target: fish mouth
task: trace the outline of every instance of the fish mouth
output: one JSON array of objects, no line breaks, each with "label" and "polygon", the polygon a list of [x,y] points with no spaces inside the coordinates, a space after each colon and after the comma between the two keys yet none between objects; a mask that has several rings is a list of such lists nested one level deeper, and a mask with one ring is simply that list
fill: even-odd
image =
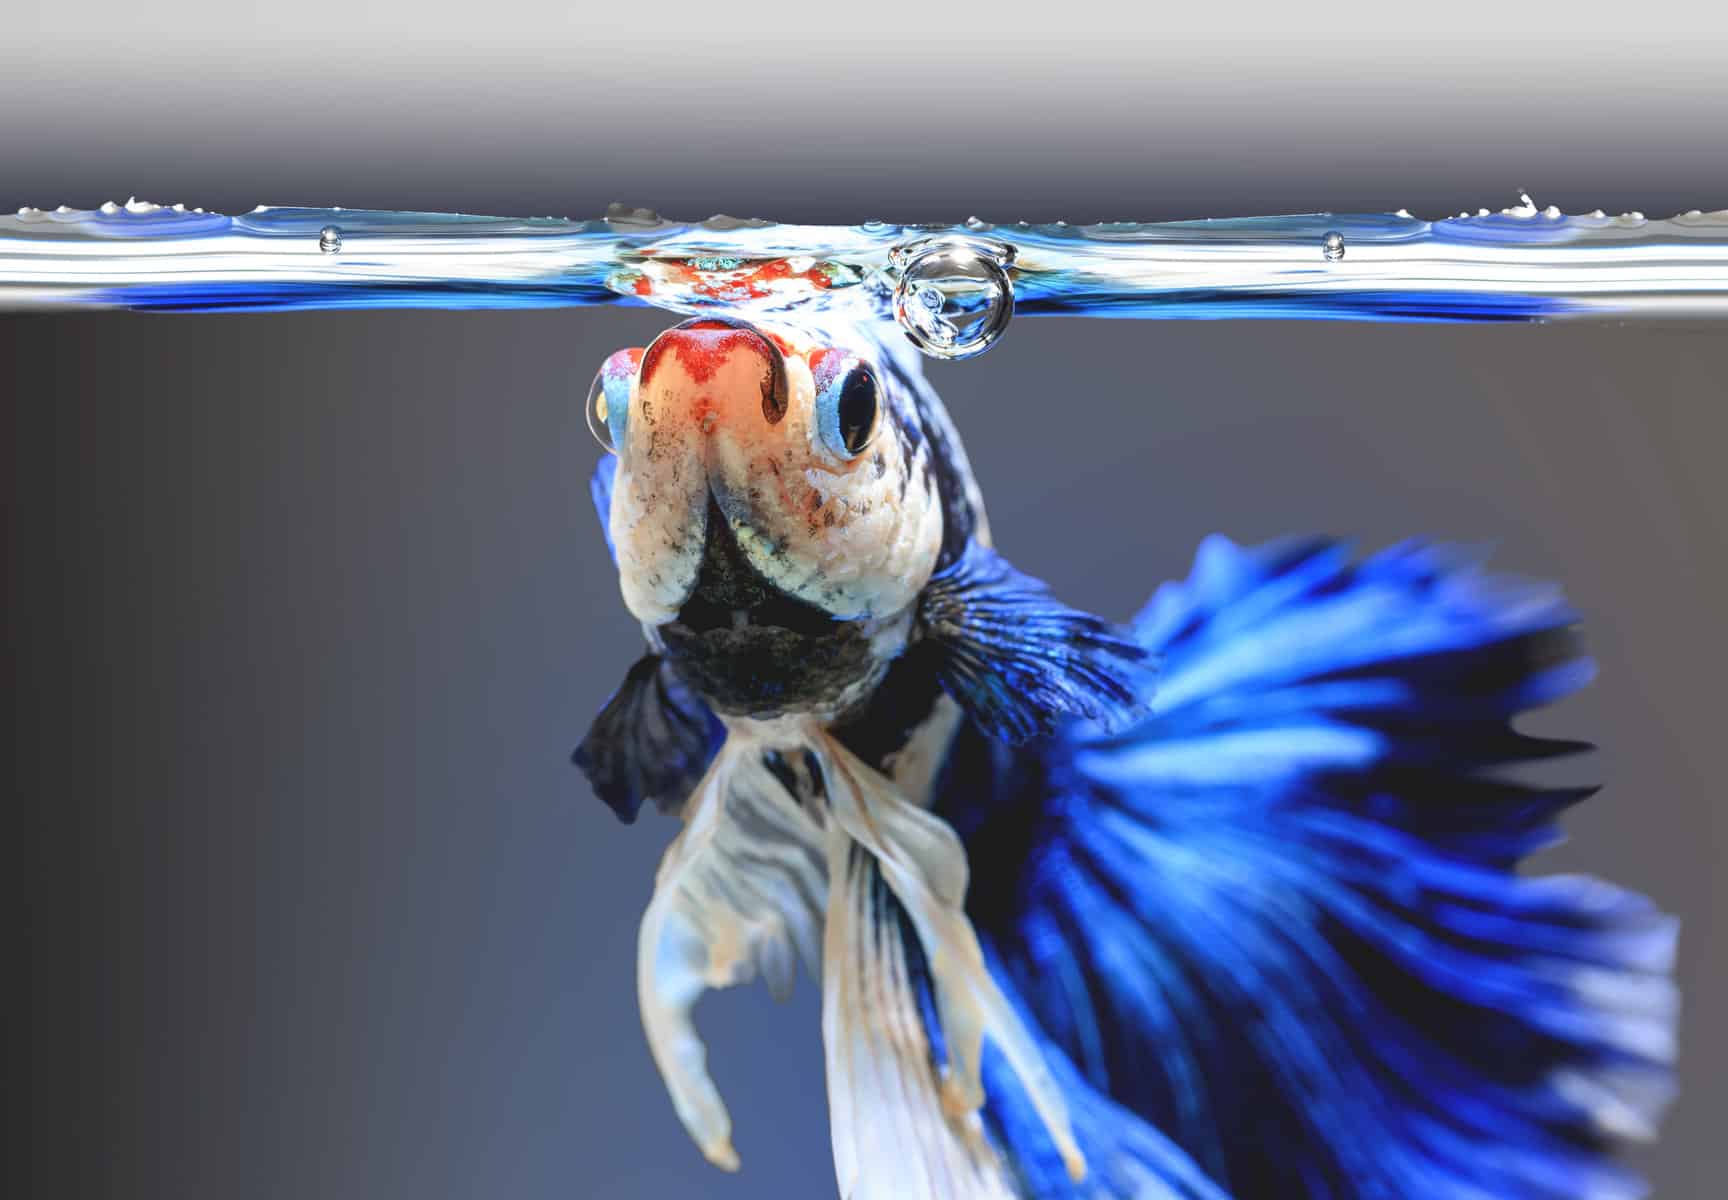
[{"label": "fish mouth", "polygon": [[752,604],[729,606],[703,595],[699,589],[681,609],[672,624],[697,635],[725,632],[739,634],[753,632],[794,634],[813,637],[829,634],[840,621],[812,605],[778,594]]},{"label": "fish mouth", "polygon": [[794,598],[773,585],[748,561],[716,499],[709,496],[704,551],[695,586],[671,623],[693,634],[775,632],[811,637],[829,636],[842,621],[814,604]]},{"label": "fish mouth", "polygon": [[747,559],[717,502],[709,497],[704,550],[694,589],[672,620],[657,628],[666,652],[693,687],[721,712],[757,717],[821,709],[880,676],[887,663],[878,659],[868,622],[838,618],[815,605],[790,596],[765,579]]}]

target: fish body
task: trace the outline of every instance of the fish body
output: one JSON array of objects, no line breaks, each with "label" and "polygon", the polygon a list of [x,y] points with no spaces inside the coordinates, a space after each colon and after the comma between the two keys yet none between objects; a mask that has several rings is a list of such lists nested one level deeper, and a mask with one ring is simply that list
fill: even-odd
[{"label": "fish body", "polygon": [[864,325],[797,329],[702,316],[607,361],[596,380],[590,412],[609,447],[593,489],[626,604],[648,646],[574,755],[601,798],[627,822],[648,802],[681,818],[641,925],[638,988],[647,1037],[682,1122],[711,1162],[736,1169],[731,1119],[708,1073],[690,1014],[702,991],[760,977],[781,993],[802,965],[820,980],[836,1181],[846,1200],[999,1197],[1632,1197],[1642,1185],[1612,1158],[1621,1140],[1650,1136],[1671,1089],[1674,924],[1644,899],[1596,880],[1521,877],[1519,860],[1554,838],[1554,816],[1585,793],[1516,783],[1495,770],[1578,747],[1517,734],[1511,718],[1583,685],[1592,670],[1556,589],[1495,577],[1457,550],[1411,543],[1361,560],[1324,538],[1247,549],[1209,538],[1186,582],[1167,585],[1123,627],[1066,606],[999,555],[955,429],[909,350]]}]

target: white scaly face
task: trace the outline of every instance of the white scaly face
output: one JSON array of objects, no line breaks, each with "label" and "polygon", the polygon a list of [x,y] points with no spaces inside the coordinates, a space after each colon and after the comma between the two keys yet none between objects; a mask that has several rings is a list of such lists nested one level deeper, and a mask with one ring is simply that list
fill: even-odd
[{"label": "white scaly face", "polygon": [[[942,539],[942,511],[912,397],[898,394],[862,348],[844,347],[792,328],[752,326],[716,318],[696,318],[665,332],[645,350],[614,354],[601,372],[605,427],[618,458],[609,522],[625,604],[720,710],[753,715],[833,711],[865,693],[904,642],[912,608],[932,572]],[[735,678],[744,659],[760,689]]]}]

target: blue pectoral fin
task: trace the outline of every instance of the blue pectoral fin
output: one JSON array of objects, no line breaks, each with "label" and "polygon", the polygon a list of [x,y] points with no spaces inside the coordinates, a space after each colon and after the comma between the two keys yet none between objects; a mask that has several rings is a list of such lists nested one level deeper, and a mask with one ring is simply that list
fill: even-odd
[{"label": "blue pectoral fin", "polygon": [[610,530],[610,516],[611,500],[618,462],[615,456],[607,454],[600,459],[590,479],[590,495],[600,521],[601,530],[609,554],[616,563],[616,553]]},{"label": "blue pectoral fin", "polygon": [[973,540],[959,557],[931,580],[922,597],[919,616],[925,637],[940,650],[938,675],[943,687],[987,734],[1005,741],[1017,743],[1050,731],[1064,718],[1088,718],[1110,725],[1122,724],[1144,710],[1154,672],[1146,649],[1099,617],[1067,607],[1052,597],[1042,582],[1020,572],[994,551]]},{"label": "blue pectoral fin", "polygon": [[940,812],[962,831],[975,872],[967,910],[1028,1009],[1093,1088],[1156,1128],[1233,1196],[1561,1200],[1640,1197],[1643,1183],[1613,1160],[1621,1141],[1650,1136],[1672,1091],[1675,923],[1643,897],[1594,879],[1521,875],[1518,860],[1556,837],[1554,816],[1589,793],[1506,779],[1496,769],[1578,747],[1518,733],[1512,718],[1577,689],[1592,671],[1571,628],[1575,617],[1554,588],[1489,576],[1468,554],[1407,545],[1358,561],[1337,544],[1304,541],[1245,551],[1217,538],[1204,545],[1190,579],[1160,591],[1135,628],[1163,669],[1151,715],[1114,734],[1079,728],[1014,758],[956,755],[970,777],[943,781]]},{"label": "blue pectoral fin", "polygon": [[597,795],[627,824],[634,821],[643,804],[651,802],[663,812],[675,813],[690,795],[720,745],[724,732],[717,718],[662,659],[650,653],[639,660],[599,714],[571,759],[585,774]]}]

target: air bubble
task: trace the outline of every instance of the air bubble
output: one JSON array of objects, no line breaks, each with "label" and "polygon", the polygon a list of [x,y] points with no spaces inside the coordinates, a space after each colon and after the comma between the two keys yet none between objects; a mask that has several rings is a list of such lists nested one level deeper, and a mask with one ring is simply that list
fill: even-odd
[{"label": "air bubble", "polygon": [[1337,231],[1329,231],[1322,238],[1323,257],[1328,261],[1338,261],[1343,259],[1346,251],[1345,240],[1342,234]]},{"label": "air bubble", "polygon": [[943,359],[963,359],[983,353],[1001,337],[1013,314],[1013,286],[1000,254],[970,241],[936,240],[902,255],[901,275],[894,292],[894,314],[908,337],[924,354]]},{"label": "air bubble", "polygon": [[585,405],[588,428],[598,443],[609,453],[617,454],[617,450],[611,429],[612,424],[606,387],[606,366],[603,365],[593,378]]},{"label": "air bubble", "polygon": [[335,254],[342,249],[343,239],[340,229],[334,225],[326,225],[319,232],[318,247],[321,252],[327,254]]}]

